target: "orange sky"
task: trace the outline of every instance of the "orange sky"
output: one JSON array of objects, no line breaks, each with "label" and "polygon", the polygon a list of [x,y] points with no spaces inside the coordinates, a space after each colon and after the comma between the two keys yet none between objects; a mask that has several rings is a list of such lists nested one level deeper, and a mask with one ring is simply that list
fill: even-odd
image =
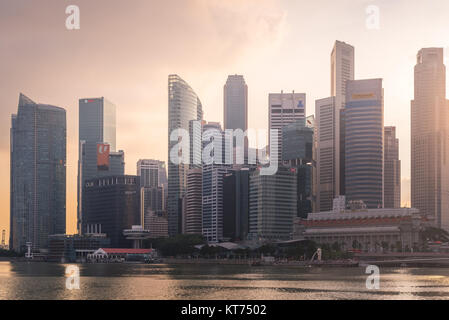
[{"label": "orange sky", "polygon": [[[19,92],[23,92],[36,102],[52,104],[66,108],[68,133],[67,176],[67,233],[75,233],[78,99],[82,97],[106,97],[117,105],[117,148],[125,150],[126,173],[135,174],[135,163],[140,158],[167,159],[167,75],[176,72],[192,86],[202,101],[206,120],[222,122],[223,87],[228,74],[243,74],[249,88],[249,127],[267,128],[268,92],[293,91],[307,93],[307,114],[314,114],[314,100],[330,95],[330,53],[335,39],[350,43],[356,47],[356,79],[383,77],[385,92],[385,125],[396,125],[398,129],[403,182],[403,203],[409,201],[410,153],[410,101],[413,96],[413,69],[417,51],[423,47],[436,46],[449,48],[449,20],[447,16],[449,2],[445,0],[314,0],[179,0],[165,1],[131,0],[77,0],[65,1],[43,0],[3,0],[0,4],[0,174],[5,177],[0,184],[0,229],[9,229],[9,139],[10,115],[16,112]],[[79,5],[81,13],[81,30],[69,31],[65,28],[65,7],[72,4]],[[380,10],[380,30],[370,30],[365,27],[367,5],[377,5]]]}]

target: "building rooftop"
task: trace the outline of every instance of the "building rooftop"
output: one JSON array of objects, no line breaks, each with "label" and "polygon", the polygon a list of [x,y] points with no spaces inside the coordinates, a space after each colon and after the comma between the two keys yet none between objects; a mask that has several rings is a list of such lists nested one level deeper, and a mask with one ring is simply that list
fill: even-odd
[{"label": "building rooftop", "polygon": [[152,252],[154,250],[150,249],[137,249],[119,248],[101,248],[105,253],[110,254],[147,254]]}]

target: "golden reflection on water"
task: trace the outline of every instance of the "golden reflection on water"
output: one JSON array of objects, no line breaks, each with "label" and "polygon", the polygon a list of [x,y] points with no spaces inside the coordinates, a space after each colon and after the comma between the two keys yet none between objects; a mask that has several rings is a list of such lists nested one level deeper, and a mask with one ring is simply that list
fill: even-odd
[{"label": "golden reflection on water", "polygon": [[0,262],[0,299],[185,299],[281,299],[285,300],[290,299],[449,299],[449,269],[437,268],[395,268],[381,269],[380,290],[370,290],[366,288],[366,276],[364,268],[331,268],[265,267],[208,265],[155,265],[133,264],[89,264],[77,265],[80,269],[80,290],[66,290],[66,277],[65,272],[67,265],[61,264],[17,262]]}]

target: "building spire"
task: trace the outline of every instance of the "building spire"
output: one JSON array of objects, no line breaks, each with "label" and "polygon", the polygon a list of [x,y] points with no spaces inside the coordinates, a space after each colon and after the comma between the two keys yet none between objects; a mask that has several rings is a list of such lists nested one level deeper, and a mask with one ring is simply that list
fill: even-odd
[{"label": "building spire", "polygon": [[36,103],[22,93],[20,93],[19,98],[19,106],[31,105],[35,105]]}]

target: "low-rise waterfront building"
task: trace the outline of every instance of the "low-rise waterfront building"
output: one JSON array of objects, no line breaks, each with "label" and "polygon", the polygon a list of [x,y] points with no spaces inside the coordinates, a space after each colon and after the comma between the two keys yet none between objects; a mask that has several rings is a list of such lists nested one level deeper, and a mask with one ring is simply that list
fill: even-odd
[{"label": "low-rise waterfront building", "polygon": [[146,261],[153,258],[157,257],[156,250],[152,249],[139,249],[117,248],[99,248],[93,253],[88,255],[88,261],[93,262],[112,262],[135,261]]},{"label": "low-rise waterfront building", "polygon": [[84,262],[86,259],[88,254],[95,252],[100,247],[108,247],[110,244],[110,239],[106,237],[106,234],[96,233],[98,234],[72,235],[58,234],[49,236],[49,248],[47,258],[48,261],[61,262],[63,263],[68,262]]},{"label": "low-rise waterfront building", "polygon": [[426,225],[426,220],[423,218],[418,209],[412,208],[404,208],[372,209],[361,208],[357,209],[335,210],[326,212],[310,213],[306,219],[295,219],[294,238],[302,238],[313,241],[319,244],[331,244],[338,243],[343,250],[350,250],[354,249],[361,250],[368,252],[377,252],[410,250],[419,244],[419,231]]}]

